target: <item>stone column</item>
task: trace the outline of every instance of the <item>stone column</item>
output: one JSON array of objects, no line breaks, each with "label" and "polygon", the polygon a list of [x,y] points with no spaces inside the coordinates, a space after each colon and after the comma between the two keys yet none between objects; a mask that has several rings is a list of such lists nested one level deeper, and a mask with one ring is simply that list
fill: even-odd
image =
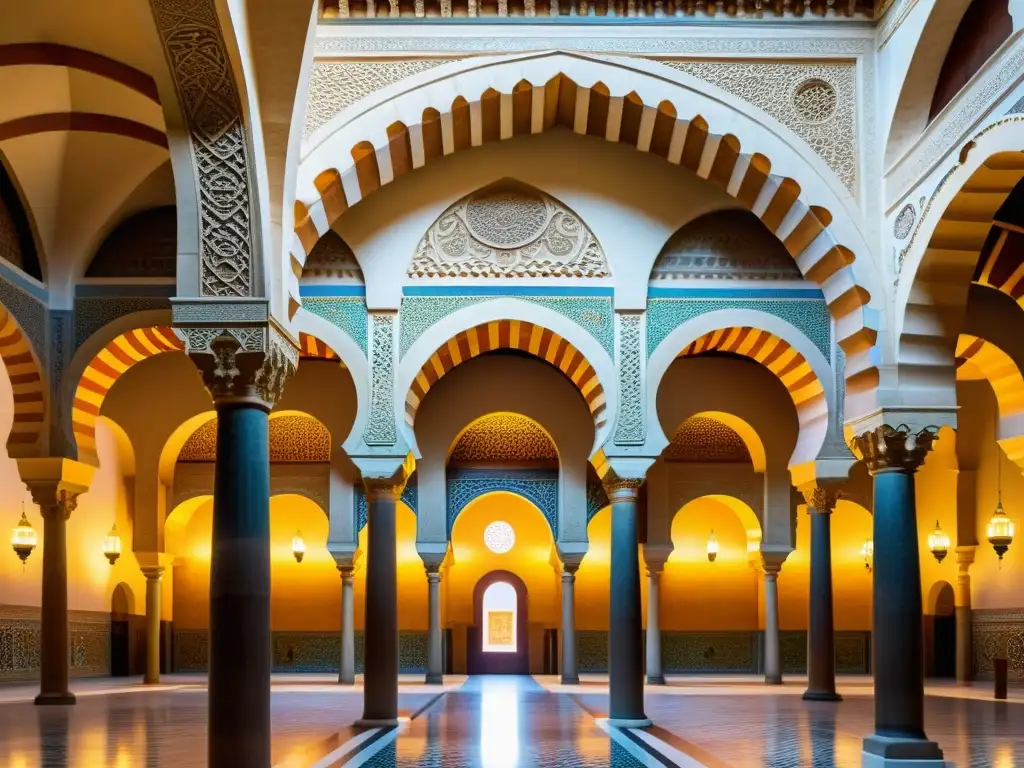
[{"label": "stone column", "polygon": [[955,672],[957,683],[963,685],[969,684],[974,680],[972,642],[972,611],[971,584],[969,570],[974,561],[976,546],[958,546],[956,550],[958,569],[957,582],[955,594],[956,650],[956,661]]},{"label": "stone column", "polygon": [[841,696],[836,692],[834,614],[831,549],[831,516],[839,495],[835,489],[814,485],[804,489],[811,526],[811,554],[807,659],[808,687],[803,696],[804,700],[825,701],[841,701]]},{"label": "stone column", "polygon": [[579,679],[577,669],[577,643],[575,625],[575,606],[574,591],[575,575],[580,563],[565,562],[561,573],[562,593],[562,637],[561,660],[561,684],[579,684]]},{"label": "stone column", "polygon": [[764,663],[765,683],[771,685],[782,685],[782,679],[780,653],[778,589],[777,580],[782,565],[765,562],[763,566],[765,586],[765,626]]},{"label": "stone column", "polygon": [[160,680],[160,656],[162,577],[164,567],[145,567],[141,570],[146,578],[146,626],[147,630],[146,669],[143,683],[148,684],[158,684]]},{"label": "stone column", "polygon": [[355,681],[355,652],[354,629],[354,565],[337,565],[342,581],[341,608],[341,651],[338,683],[344,685],[353,685]]},{"label": "stone column", "polygon": [[855,438],[857,451],[864,459],[874,483],[873,539],[874,543],[873,589],[874,609],[873,625],[875,733],[864,740],[865,763],[884,764],[901,760],[916,760],[915,767],[942,766],[942,751],[937,744],[927,739],[924,729],[924,691],[922,602],[914,475],[937,437],[934,427],[912,432],[907,426],[893,427],[882,425]]},{"label": "stone column", "polygon": [[648,558],[647,565],[648,587],[646,650],[647,684],[663,685],[665,681],[662,668],[661,634],[660,627],[660,580],[663,566],[662,562],[653,562]]},{"label": "stone column", "polygon": [[[40,632],[40,692],[35,699],[36,705],[70,705],[75,703],[75,697],[69,690],[70,657],[68,615],[66,523],[77,505],[78,495],[86,489],[86,484],[77,486],[49,478],[44,481],[25,480],[43,517],[42,557],[42,586]],[[45,459],[38,461],[48,462],[44,474],[50,474],[54,471],[60,476],[60,459]],[[26,476],[24,462],[19,462],[22,478]]]},{"label": "stone column", "polygon": [[644,711],[641,593],[638,534],[638,494],[642,478],[621,478],[616,476],[605,481],[609,500],[612,507],[612,550],[610,602],[609,644],[610,724],[622,727],[644,727],[652,725]]},{"label": "stone column", "polygon": [[372,727],[397,725],[398,674],[399,670],[396,540],[396,508],[405,480],[404,475],[400,480],[395,478],[364,478],[368,511],[367,578],[365,604],[364,637],[364,715],[357,725]]},{"label": "stone column", "polygon": [[[221,329],[179,328],[186,342],[186,350],[201,372],[218,414],[210,577],[208,761],[210,766],[241,765],[263,768],[270,767],[270,678],[272,661],[270,635],[270,485],[268,416],[297,362],[297,349],[271,326]],[[175,317],[192,314],[175,305]],[[232,306],[228,315],[242,311]]]},{"label": "stone column", "polygon": [[428,583],[428,624],[427,647],[427,671],[425,683],[430,684],[443,684],[443,665],[440,586],[442,577],[440,571],[441,562],[429,562],[425,566]]}]

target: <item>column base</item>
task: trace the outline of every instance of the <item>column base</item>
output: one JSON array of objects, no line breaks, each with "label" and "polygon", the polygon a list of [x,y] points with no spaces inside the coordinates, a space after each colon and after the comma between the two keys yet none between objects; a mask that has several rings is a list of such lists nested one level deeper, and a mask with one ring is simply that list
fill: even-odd
[{"label": "column base", "polygon": [[578,685],[580,681],[578,676],[569,676],[563,675],[561,678],[561,684],[566,685]]},{"label": "column base", "polygon": [[160,684],[160,679],[159,677],[151,679],[151,678],[144,677],[143,682],[144,685],[156,685]]},{"label": "column base", "polygon": [[355,679],[346,679],[339,676],[338,683],[340,685],[347,686],[351,686],[355,685]]},{"label": "column base", "polygon": [[938,744],[929,740],[872,735],[863,740],[863,766],[874,768],[882,768],[882,766],[899,766],[903,768],[942,768],[947,765],[943,758],[943,753]]},{"label": "column base", "polygon": [[63,693],[40,693],[34,700],[35,705],[45,706],[52,705],[64,706],[77,704],[75,695],[69,692]]},{"label": "column base", "polygon": [[809,689],[802,696],[803,700],[812,701],[824,701],[837,702],[842,701],[842,696],[834,691],[817,691]]},{"label": "column base", "polygon": [[393,719],[358,719],[353,725],[360,728],[380,728],[397,727],[399,723],[398,717]]},{"label": "column base", "polygon": [[608,718],[606,722],[610,726],[620,728],[645,728],[653,726],[653,722],[646,717],[641,719],[632,719]]},{"label": "column base", "polygon": [[781,675],[774,675],[770,676],[766,675],[765,678],[765,684],[768,685],[778,686],[783,684],[783,680]]},{"label": "column base", "polygon": [[432,674],[428,673],[425,677],[425,684],[444,684],[443,675],[439,674]]},{"label": "column base", "polygon": [[665,685],[665,679],[663,675],[649,675],[645,678],[648,685]]}]

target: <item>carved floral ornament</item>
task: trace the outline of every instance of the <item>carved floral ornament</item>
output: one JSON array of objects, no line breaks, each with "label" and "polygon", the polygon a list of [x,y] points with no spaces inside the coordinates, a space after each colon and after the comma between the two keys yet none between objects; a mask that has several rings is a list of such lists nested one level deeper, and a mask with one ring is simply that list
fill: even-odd
[{"label": "carved floral ornament", "polygon": [[414,278],[453,277],[467,278],[572,277],[598,278],[610,276],[605,254],[593,234],[576,214],[546,194],[521,184],[505,180],[484,188],[463,198],[447,209],[431,226],[419,244],[407,275]]}]

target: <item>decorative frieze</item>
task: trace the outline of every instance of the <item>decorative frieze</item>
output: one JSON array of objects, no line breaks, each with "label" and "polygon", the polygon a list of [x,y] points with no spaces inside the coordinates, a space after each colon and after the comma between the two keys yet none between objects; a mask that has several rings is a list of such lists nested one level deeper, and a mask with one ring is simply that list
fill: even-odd
[{"label": "decorative frieze", "polygon": [[613,442],[617,445],[642,445],[646,439],[646,415],[644,406],[643,375],[643,314],[622,314],[619,319],[619,347],[618,351],[619,387],[619,402]]},{"label": "decorative frieze", "polygon": [[396,365],[394,351],[394,335],[395,315],[391,313],[379,313],[372,316],[372,330],[370,414],[363,433],[363,441],[370,446],[393,446],[397,441],[397,428],[394,411],[394,374]]}]

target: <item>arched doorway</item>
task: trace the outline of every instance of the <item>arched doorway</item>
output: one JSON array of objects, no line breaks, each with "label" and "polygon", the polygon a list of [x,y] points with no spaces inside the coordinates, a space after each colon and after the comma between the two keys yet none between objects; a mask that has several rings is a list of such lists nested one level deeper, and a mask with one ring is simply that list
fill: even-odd
[{"label": "arched doorway", "polygon": [[942,581],[935,584],[932,588],[928,603],[929,612],[926,616],[926,635],[929,639],[930,663],[927,668],[931,676],[937,678],[954,678],[956,673],[956,641],[955,596],[953,587],[947,582]]},{"label": "arched doorway", "polygon": [[114,677],[125,677],[131,675],[131,616],[133,612],[134,597],[129,587],[123,583],[119,583],[114,589],[111,602],[110,637],[110,674]]},{"label": "arched doorway", "polygon": [[479,580],[474,590],[474,624],[469,630],[468,669],[469,674],[529,674],[528,597],[525,583],[516,575],[508,571],[497,570],[487,574]]}]

